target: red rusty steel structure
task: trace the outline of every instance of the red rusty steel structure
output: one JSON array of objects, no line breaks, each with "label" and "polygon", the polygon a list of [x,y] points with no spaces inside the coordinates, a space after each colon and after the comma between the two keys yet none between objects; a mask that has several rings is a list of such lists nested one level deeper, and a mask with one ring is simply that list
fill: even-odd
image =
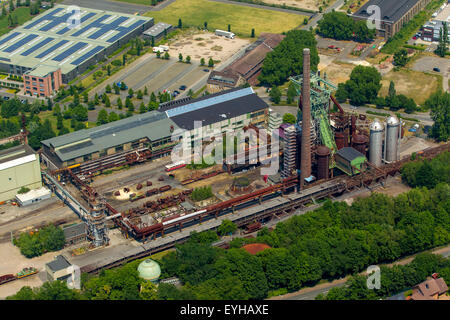
[{"label": "red rusty steel structure", "polygon": [[[105,207],[110,216],[117,216],[113,220],[121,229],[124,233],[129,234],[139,239],[144,239],[147,237],[155,238],[158,234],[163,235],[165,231],[177,225],[180,230],[185,223],[191,222],[198,219],[200,223],[204,217],[213,216],[217,217],[220,212],[227,209],[233,209],[237,206],[258,199],[262,201],[262,197],[278,192],[284,193],[290,188],[298,186],[298,176],[292,176],[282,181],[281,183],[270,186],[245,195],[239,196],[207,207],[203,210],[193,213],[187,214],[185,219],[181,219],[181,215],[175,215],[168,218],[159,223],[153,225],[140,227],[134,224],[122,212],[121,214],[106,202]],[[390,163],[378,168],[368,163],[368,169],[364,172],[352,177],[345,176],[341,176],[330,179],[328,182],[333,184],[338,188],[330,189],[330,195],[340,193],[378,181],[386,179],[388,175],[394,176],[401,168],[405,164],[412,161],[408,155],[399,161]],[[98,193],[92,188],[88,186],[69,169],[67,169],[62,173],[67,173],[68,177],[81,192],[88,198],[97,197]],[[416,161],[423,159],[430,159],[443,152],[450,150],[450,142],[433,148],[426,149],[419,153]],[[309,188],[314,186],[321,185],[322,181],[317,181],[307,186]],[[188,194],[189,190],[182,192]],[[163,203],[170,200],[162,200]]]}]

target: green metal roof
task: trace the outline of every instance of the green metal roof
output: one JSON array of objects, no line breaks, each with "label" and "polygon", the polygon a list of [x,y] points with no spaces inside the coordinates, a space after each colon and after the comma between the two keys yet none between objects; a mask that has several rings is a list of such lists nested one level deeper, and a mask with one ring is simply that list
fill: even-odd
[{"label": "green metal roof", "polygon": [[177,125],[163,113],[156,111],[153,111],[134,116],[96,127],[95,128],[79,130],[65,135],[56,137],[41,142],[50,148],[54,148],[56,154],[62,161],[66,161],[104,150],[143,138],[147,138],[151,141],[155,141],[172,136],[171,127],[178,129]]}]

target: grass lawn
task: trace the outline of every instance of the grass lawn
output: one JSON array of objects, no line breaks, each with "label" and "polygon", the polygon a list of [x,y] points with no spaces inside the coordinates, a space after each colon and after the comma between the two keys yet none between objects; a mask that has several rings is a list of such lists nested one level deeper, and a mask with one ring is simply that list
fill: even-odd
[{"label": "grass lawn", "polygon": [[409,98],[413,98],[416,103],[420,105],[433,93],[442,85],[442,80],[440,80],[440,76],[428,74],[411,70],[401,70],[397,72],[391,71],[382,78],[382,86],[379,96],[386,96],[388,92],[390,81],[394,81],[397,94],[403,94]]},{"label": "grass lawn", "polygon": [[[28,7],[20,7],[16,9],[15,9],[12,14],[18,17],[18,21],[19,25],[22,25],[29,20],[30,20],[36,16],[30,16],[30,8]],[[3,16],[1,17],[0,18],[0,36],[5,34],[11,31],[11,30],[8,26],[8,20],[7,16]]]},{"label": "grass lawn", "polygon": [[161,21],[177,26],[179,17],[182,19],[183,26],[195,26],[203,28],[204,22],[208,22],[208,30],[218,29],[227,30],[229,23],[231,26],[231,31],[240,36],[246,37],[250,37],[252,28],[254,28],[256,37],[262,32],[281,33],[292,29],[303,23],[305,16],[294,14],[254,8],[237,5],[220,3],[204,0],[178,0],[160,11],[151,11],[146,13],[145,16],[154,17],[156,22]]}]

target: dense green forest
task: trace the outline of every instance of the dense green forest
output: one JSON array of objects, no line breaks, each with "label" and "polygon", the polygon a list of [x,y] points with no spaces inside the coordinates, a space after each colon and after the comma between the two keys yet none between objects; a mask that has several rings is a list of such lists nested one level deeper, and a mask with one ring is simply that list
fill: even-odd
[{"label": "dense green forest", "polygon": [[380,267],[380,289],[376,289],[372,290],[367,288],[367,276],[361,275],[354,275],[346,283],[345,287],[332,288],[326,295],[320,294],[315,300],[377,300],[386,298],[406,291],[415,285],[424,281],[434,273],[438,273],[446,282],[450,286],[450,258],[443,258],[442,256],[429,253],[423,253],[416,256],[412,262],[406,265],[396,265],[391,267],[383,266]]}]

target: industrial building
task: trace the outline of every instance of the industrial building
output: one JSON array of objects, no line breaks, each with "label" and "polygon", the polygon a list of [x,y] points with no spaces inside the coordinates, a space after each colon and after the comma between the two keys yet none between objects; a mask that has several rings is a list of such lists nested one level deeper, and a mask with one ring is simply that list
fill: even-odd
[{"label": "industrial building", "polygon": [[[422,40],[431,42],[440,40],[440,32],[443,27],[443,23],[447,23],[448,28],[450,25],[450,5],[447,3],[440,7],[438,11],[433,14],[432,20],[427,22],[423,27],[421,37]],[[450,30],[448,30],[447,36],[450,42]]]},{"label": "industrial building", "polygon": [[243,78],[251,85],[257,85],[259,82],[257,78],[260,74],[265,57],[270,52],[283,40],[285,36],[279,34],[261,33],[257,41],[248,48],[243,56],[234,62],[224,70],[230,72],[238,74]]},{"label": "industrial building", "polygon": [[70,277],[72,273],[70,269],[69,268],[71,265],[64,256],[60,255],[57,255],[54,260],[46,264],[45,263],[45,268],[47,275],[47,280],[50,281],[60,280],[63,281]]},{"label": "industrial building", "polygon": [[172,25],[162,22],[158,22],[143,33],[144,38],[151,40],[153,37],[154,41],[157,41],[163,37],[163,36],[168,34],[172,29]]},{"label": "industrial building", "polygon": [[69,166],[87,161],[101,158],[107,155],[110,155],[134,149],[150,148],[150,150],[160,149],[171,143],[171,134],[176,125],[174,122],[163,113],[156,111],[152,111],[147,113],[134,116],[93,128],[81,130],[42,141],[43,149],[42,160],[49,167],[54,169]]},{"label": "industrial building", "polygon": [[82,222],[77,224],[68,226],[63,228],[63,230],[66,242],[66,245],[71,245],[79,243],[87,240],[88,235],[87,232],[87,226],[85,222]]},{"label": "industrial building", "polygon": [[159,157],[168,156],[172,148],[178,142],[172,142],[171,137],[175,129],[183,129],[190,132],[192,138],[199,133],[194,129],[194,121],[202,121],[202,130],[205,135],[217,128],[223,132],[240,129],[247,125],[252,124],[262,126],[267,124],[268,105],[256,95],[252,88],[238,88],[194,99],[176,100],[161,106],[159,110],[137,115],[93,128],[74,132],[42,141],[43,149],[42,160],[49,168],[54,169],[70,166],[137,149],[147,149]]},{"label": "industrial building", "polygon": [[10,148],[0,151],[0,181],[2,182],[0,185],[0,201],[3,201],[13,199],[21,188],[24,187],[31,189],[37,189],[42,187],[39,156],[32,148],[25,144]]},{"label": "industrial building", "polygon": [[[379,23],[379,28],[377,28],[377,35],[388,39],[392,37],[408,22],[417,14],[423,10],[432,0],[371,0],[364,5],[354,14],[351,16],[356,20],[374,20]],[[372,6],[376,6],[380,8],[381,12],[381,19],[379,20],[373,17],[374,13],[368,9]]]},{"label": "industrial building", "polygon": [[231,70],[226,70],[222,71],[212,71],[209,75],[207,81],[207,92],[214,93],[226,90],[235,88],[245,83],[245,80],[237,73]]},{"label": "industrial building", "polygon": [[30,190],[29,192],[22,194],[17,194],[15,198],[17,202],[20,206],[26,206],[43,200],[51,198],[51,191],[44,187],[42,187],[34,190]]},{"label": "industrial building", "polygon": [[[55,79],[55,88],[60,79],[64,84],[69,82],[88,68],[115,51],[132,38],[137,36],[153,25],[153,18],[130,15],[114,12],[96,10],[85,8],[80,8],[80,25],[73,21],[75,12],[71,6],[57,5],[55,7],[39,15],[27,23],[0,37],[0,70],[9,73],[19,75],[27,74],[32,77],[45,78],[49,73],[60,72],[55,74],[59,79]],[[41,92],[40,90],[32,90],[32,84],[24,91]]]}]

